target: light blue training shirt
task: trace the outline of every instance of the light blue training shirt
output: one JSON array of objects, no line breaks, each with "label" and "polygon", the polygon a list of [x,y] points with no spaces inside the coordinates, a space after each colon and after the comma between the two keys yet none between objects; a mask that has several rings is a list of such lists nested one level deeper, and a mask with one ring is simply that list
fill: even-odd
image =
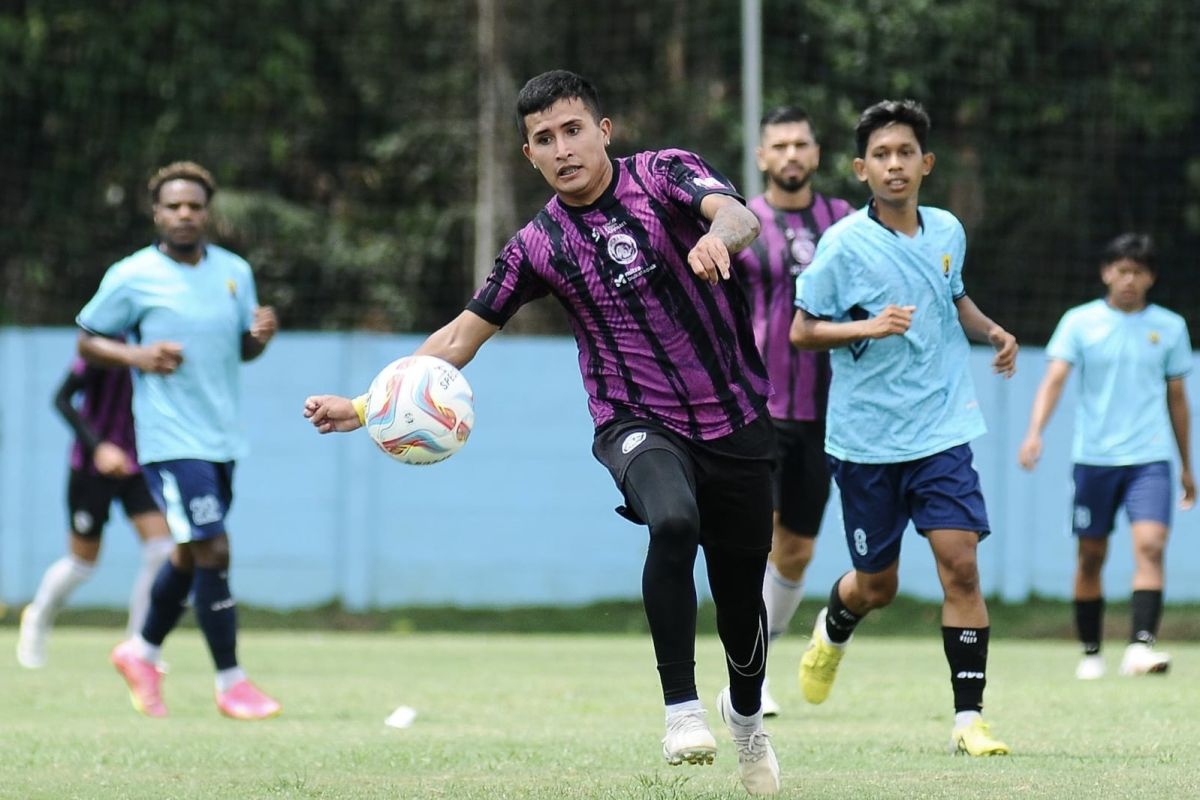
[{"label": "light blue training shirt", "polygon": [[245,456],[248,448],[240,417],[240,374],[242,334],[250,328],[257,303],[256,288],[249,263],[227,250],[208,243],[203,259],[195,266],[175,261],[151,245],[110,266],[94,296],[77,316],[76,323],[89,332],[105,336],[127,335],[129,342],[145,345],[168,340],[182,345],[183,363],[171,376],[134,372],[134,410],[137,447],[142,464],[186,458],[225,463]]},{"label": "light blue training shirt", "polygon": [[1176,450],[1166,401],[1167,381],[1186,376],[1191,369],[1192,355],[1186,321],[1179,315],[1153,303],[1136,312],[1126,313],[1111,306],[1102,298],[1067,310],[1046,347],[1046,357],[1067,362],[1076,368],[1080,378],[1072,455],[1074,463],[1102,466],[1136,465],[1171,459]]},{"label": "light blue training shirt", "polygon": [[826,451],[840,460],[862,463],[895,463],[922,458],[972,440],[987,432],[968,369],[969,344],[960,324],[955,301],[965,295],[962,274],[966,237],[960,222],[948,211],[931,207],[919,207],[920,230],[913,238],[897,232],[880,223],[868,206],[841,220],[823,234],[812,263],[797,279],[796,306],[812,316],[842,323],[878,316],[888,304],[915,306],[910,329],[902,335],[858,341],[831,351],[832,378],[827,412]]}]

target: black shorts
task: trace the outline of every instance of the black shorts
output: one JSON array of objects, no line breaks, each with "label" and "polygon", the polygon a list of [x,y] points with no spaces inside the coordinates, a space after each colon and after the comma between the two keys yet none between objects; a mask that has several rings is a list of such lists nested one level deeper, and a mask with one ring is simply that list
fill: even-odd
[{"label": "black shorts", "polygon": [[829,496],[831,479],[824,447],[825,426],[823,421],[805,421],[773,419],[777,444],[777,468],[774,475],[774,505],[782,525],[792,532],[805,537],[817,537]]},{"label": "black shorts", "polygon": [[[770,551],[772,532],[771,474],[773,470],[774,430],[765,416],[726,437],[704,442],[687,439],[653,422],[637,419],[618,420],[597,431],[592,453],[608,470],[624,496],[626,474],[633,460],[648,452],[659,450],[672,453],[684,471],[699,512],[701,542],[726,548],[764,553]],[[629,508],[628,500],[617,512],[638,524],[645,523]]]},{"label": "black shorts", "polygon": [[138,515],[159,510],[141,473],[124,478],[113,478],[72,469],[70,473],[67,492],[67,501],[71,532],[82,537],[99,537],[108,520],[110,507],[114,499],[119,499],[127,517],[131,518]]}]

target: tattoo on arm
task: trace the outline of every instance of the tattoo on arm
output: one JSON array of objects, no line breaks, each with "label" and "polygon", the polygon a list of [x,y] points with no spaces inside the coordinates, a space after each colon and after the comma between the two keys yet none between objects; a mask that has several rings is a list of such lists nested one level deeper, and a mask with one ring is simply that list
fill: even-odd
[{"label": "tattoo on arm", "polygon": [[725,245],[730,254],[736,253],[748,246],[757,236],[759,232],[758,216],[736,202],[722,205],[715,214],[709,232],[719,238]]}]

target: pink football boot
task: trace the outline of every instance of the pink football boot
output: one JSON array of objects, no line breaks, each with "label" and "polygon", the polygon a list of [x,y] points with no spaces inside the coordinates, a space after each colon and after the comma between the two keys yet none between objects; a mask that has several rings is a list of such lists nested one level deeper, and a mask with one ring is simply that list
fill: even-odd
[{"label": "pink football boot", "polygon": [[162,674],[155,664],[140,657],[136,652],[132,641],[125,641],[115,647],[110,655],[110,660],[128,684],[131,700],[134,708],[146,716],[159,718],[167,716],[168,712],[161,695]]},{"label": "pink football boot", "polygon": [[264,719],[278,715],[282,709],[281,704],[264,693],[248,680],[242,679],[225,692],[216,692],[216,702],[221,713],[234,719],[251,720]]}]

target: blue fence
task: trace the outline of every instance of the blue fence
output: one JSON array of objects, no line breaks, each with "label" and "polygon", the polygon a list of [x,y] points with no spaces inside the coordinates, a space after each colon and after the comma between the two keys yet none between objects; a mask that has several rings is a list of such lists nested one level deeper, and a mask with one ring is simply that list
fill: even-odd
[{"label": "blue fence", "polygon": [[[478,606],[573,603],[638,596],[646,533],[612,513],[620,498],[608,474],[590,455],[591,425],[571,339],[500,336],[484,348],[466,372],[476,393],[477,424],[468,446],[451,460],[428,468],[399,465],[375,450],[362,433],[318,437],[300,414],[305,395],[322,392],[354,394],[362,390],[379,367],[417,346],[419,337],[360,334],[283,333],[260,360],[245,367],[243,414],[254,452],[238,468],[230,528],[234,552],[233,587],[242,602],[283,609],[340,601],[351,609],[427,604]],[[1032,476],[1016,467],[1015,456],[1044,361],[1040,350],[1026,348],[1016,377],[1007,383],[990,374],[987,351],[973,352],[972,367],[990,433],[973,444],[995,534],[980,547],[985,592],[1015,601],[1034,595],[1069,597],[1075,549],[1068,530],[1072,389],[1068,389],[1047,434],[1045,460]],[[66,537],[65,484],[69,431],[52,408],[51,397],[74,352],[75,331],[66,329],[0,329],[0,371],[7,391],[0,412],[0,601],[14,606],[30,598],[45,567],[64,552]],[[97,573],[72,599],[75,606],[123,606],[137,563],[135,537],[120,513],[114,510]],[[1168,552],[1168,599],[1200,601],[1200,511],[1178,516]],[[810,573],[810,586],[821,593],[848,565],[835,490]],[[941,596],[932,560],[924,541],[909,531],[902,558],[901,592],[926,599]],[[1132,567],[1127,526],[1121,524],[1105,576],[1111,597],[1127,596]],[[1193,405],[1198,390],[1188,381]]]}]

